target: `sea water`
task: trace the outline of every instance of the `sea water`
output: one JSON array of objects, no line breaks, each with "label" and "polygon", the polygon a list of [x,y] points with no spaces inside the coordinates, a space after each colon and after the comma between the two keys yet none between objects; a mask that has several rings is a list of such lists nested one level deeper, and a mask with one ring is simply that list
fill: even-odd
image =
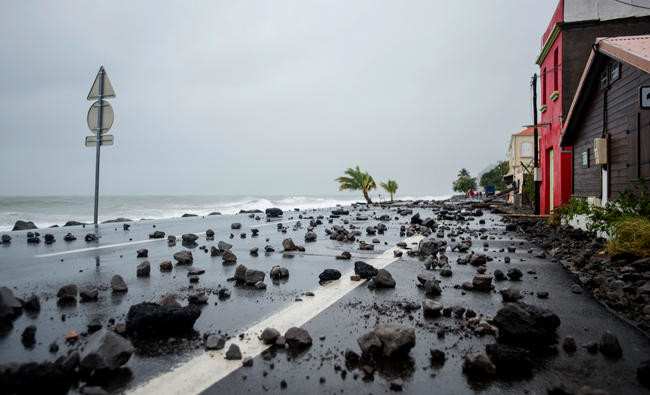
[{"label": "sea water", "polygon": [[[320,196],[246,196],[242,195],[224,196],[101,196],[99,208],[99,222],[122,217],[132,220],[174,218],[187,214],[206,215],[212,212],[219,212],[223,214],[234,214],[242,210],[264,210],[271,207],[277,207],[283,210],[322,208],[349,205],[353,203],[363,201],[362,195],[343,194],[338,195]],[[92,223],[94,199],[92,196],[22,196],[4,197],[0,196],[0,231],[11,230],[17,220],[32,221],[41,229],[54,225],[62,225],[69,221]],[[398,196],[402,200],[444,200],[452,195],[442,196]]]}]

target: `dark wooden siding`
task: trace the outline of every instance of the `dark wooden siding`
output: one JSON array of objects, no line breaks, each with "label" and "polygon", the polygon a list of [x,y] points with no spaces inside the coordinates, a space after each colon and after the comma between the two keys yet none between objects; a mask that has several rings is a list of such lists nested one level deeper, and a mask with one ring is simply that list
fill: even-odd
[{"label": "dark wooden siding", "polygon": [[650,34],[650,16],[643,17],[618,19],[607,21],[591,21],[562,24],[562,79],[561,86],[562,114],[565,118],[569,110],[587,61],[596,38],[601,37],[609,37],[644,34]]},{"label": "dark wooden siding", "polygon": [[[626,189],[633,189],[639,177],[650,177],[650,164],[645,165],[650,155],[650,110],[640,110],[638,102],[638,90],[640,86],[650,84],[650,74],[622,62],[620,70],[620,78],[610,84],[607,94],[607,131],[609,157],[608,161],[609,197],[616,198]],[[587,95],[571,139],[573,146],[573,196],[601,196],[601,166],[594,164],[593,142],[595,138],[602,137],[603,129],[604,92],[600,90],[600,74],[609,66],[611,59],[600,54],[586,83],[589,88],[582,93]],[[589,168],[582,166],[582,153],[589,151]]]}]

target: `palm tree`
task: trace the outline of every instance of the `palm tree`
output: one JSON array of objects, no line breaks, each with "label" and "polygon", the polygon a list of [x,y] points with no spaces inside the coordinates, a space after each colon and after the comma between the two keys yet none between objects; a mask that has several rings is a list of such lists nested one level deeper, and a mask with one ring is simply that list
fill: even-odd
[{"label": "palm tree", "polygon": [[362,172],[357,165],[355,169],[349,168],[343,172],[348,176],[346,177],[339,177],[334,180],[340,183],[339,190],[361,190],[368,204],[373,204],[368,194],[371,189],[376,189],[376,185],[374,179],[366,172]]},{"label": "palm tree", "polygon": [[393,200],[393,196],[396,192],[398,188],[398,185],[396,181],[388,179],[387,183],[382,182],[380,183],[381,187],[387,191],[390,195],[391,203]]},{"label": "palm tree", "polygon": [[466,168],[462,168],[459,172],[458,175],[458,179],[463,178],[470,177],[470,173],[469,172]]}]

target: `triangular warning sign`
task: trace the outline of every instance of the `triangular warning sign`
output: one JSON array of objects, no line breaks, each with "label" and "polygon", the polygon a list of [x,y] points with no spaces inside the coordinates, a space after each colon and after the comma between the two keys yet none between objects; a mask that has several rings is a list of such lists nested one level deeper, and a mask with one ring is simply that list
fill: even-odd
[{"label": "triangular warning sign", "polygon": [[[87,100],[92,101],[100,98],[100,80],[103,80],[103,85],[102,98],[113,98],[116,96],[112,86],[109,78],[103,66],[101,66],[99,71],[88,95]],[[102,76],[103,74],[103,78],[99,78]]]}]

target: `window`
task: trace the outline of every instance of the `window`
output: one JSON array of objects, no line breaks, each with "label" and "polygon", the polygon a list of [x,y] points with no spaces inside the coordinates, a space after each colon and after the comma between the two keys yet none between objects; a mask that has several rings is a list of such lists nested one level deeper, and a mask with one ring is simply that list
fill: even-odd
[{"label": "window", "polygon": [[616,60],[615,60],[611,63],[610,68],[610,73],[609,80],[610,78],[610,83],[616,80],[620,77],[620,62]]},{"label": "window", "polygon": [[582,152],[582,167],[584,168],[588,168],[589,166],[589,149],[587,149],[587,151]]},{"label": "window", "polygon": [[533,154],[532,143],[528,142],[525,142],[521,144],[521,156],[524,157],[529,157],[533,156]]},{"label": "window", "polygon": [[558,49],[556,46],[554,53],[554,60],[553,67],[554,65],[553,80],[553,91],[558,91],[558,81],[559,73],[558,64],[559,66],[558,59]]},{"label": "window", "polygon": [[546,68],[542,68],[541,83],[541,101],[542,105],[546,105]]},{"label": "window", "polygon": [[602,72],[600,79],[600,89],[603,90],[607,87],[608,83],[608,71],[606,70]]}]

